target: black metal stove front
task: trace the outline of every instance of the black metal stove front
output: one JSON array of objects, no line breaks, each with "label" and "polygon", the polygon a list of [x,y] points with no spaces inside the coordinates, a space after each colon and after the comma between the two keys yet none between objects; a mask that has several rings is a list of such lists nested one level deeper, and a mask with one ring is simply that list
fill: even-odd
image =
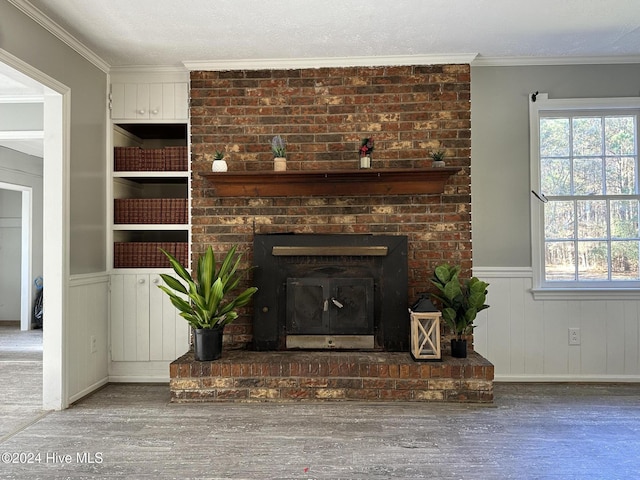
[{"label": "black metal stove front", "polygon": [[286,292],[287,303],[286,314],[286,348],[302,348],[373,349],[375,341],[374,336],[374,278],[351,278],[347,276],[334,278],[317,276],[298,278],[288,278]]},{"label": "black metal stove front", "polygon": [[345,349],[407,351],[409,344],[409,326],[407,310],[407,238],[402,236],[344,235],[256,235],[254,241],[254,281],[258,289],[254,302],[254,347],[258,350],[306,349]]}]

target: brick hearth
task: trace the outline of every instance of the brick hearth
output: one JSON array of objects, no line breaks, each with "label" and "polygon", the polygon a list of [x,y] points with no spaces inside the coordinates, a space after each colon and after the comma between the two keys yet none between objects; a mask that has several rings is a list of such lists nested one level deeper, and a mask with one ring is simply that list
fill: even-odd
[{"label": "brick hearth", "polygon": [[196,362],[191,351],[170,365],[171,402],[260,402],[319,401],[415,401],[492,403],[493,399],[494,366],[473,350],[465,360],[444,356],[442,362],[416,362],[406,352],[348,352],[326,351],[303,352],[299,351],[259,352],[244,350],[225,351],[221,359],[210,362]]}]

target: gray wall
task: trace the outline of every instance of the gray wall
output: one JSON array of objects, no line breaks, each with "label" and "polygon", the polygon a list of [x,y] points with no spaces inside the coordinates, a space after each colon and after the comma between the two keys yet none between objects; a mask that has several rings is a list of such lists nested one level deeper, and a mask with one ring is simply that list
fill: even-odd
[{"label": "gray wall", "polygon": [[472,226],[474,267],[531,267],[530,209],[529,136],[528,97],[533,92],[549,93],[549,98],[619,97],[624,96],[635,97],[640,95],[640,64],[618,65],[534,66],[512,67],[471,67],[472,158]]},{"label": "gray wall", "polygon": [[7,2],[0,2],[0,47],[16,57],[65,85],[71,89],[70,178],[70,274],[76,274],[100,272],[106,270],[106,218],[106,148],[107,116],[106,107],[107,75]]},{"label": "gray wall", "polygon": [[0,131],[43,131],[43,103],[0,103]]},{"label": "gray wall", "polygon": [[4,190],[0,189],[0,264],[2,268],[0,272],[0,321],[20,321],[21,269],[21,199],[22,195],[20,191]]},{"label": "gray wall", "polygon": [[[10,190],[0,190],[0,227],[4,223],[5,227],[0,229],[0,290],[0,304],[4,303],[7,309],[5,317],[0,312],[0,320],[20,320],[20,281],[15,279],[20,277],[20,260],[21,244],[20,229],[22,203],[21,192]],[[32,281],[37,277],[43,274],[43,174],[42,159],[6,148],[0,146],[0,182],[32,188],[32,245],[31,274],[29,279],[34,297],[36,289]],[[8,261],[10,266],[5,268],[4,260]],[[9,223],[18,227],[8,227]],[[9,294],[5,286],[13,293]],[[17,308],[17,317],[13,314]],[[14,318],[9,318],[9,311]],[[17,264],[17,273],[15,269]]]}]

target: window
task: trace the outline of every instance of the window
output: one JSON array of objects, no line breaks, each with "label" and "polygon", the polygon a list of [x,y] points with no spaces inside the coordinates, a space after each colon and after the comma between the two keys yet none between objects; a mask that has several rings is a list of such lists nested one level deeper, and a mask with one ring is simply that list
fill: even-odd
[{"label": "window", "polygon": [[638,131],[640,99],[603,99],[549,100],[547,95],[537,95],[536,101],[530,101],[531,126],[532,189],[536,196],[532,197],[532,222],[534,274],[537,289],[621,289],[640,288],[640,261]]}]

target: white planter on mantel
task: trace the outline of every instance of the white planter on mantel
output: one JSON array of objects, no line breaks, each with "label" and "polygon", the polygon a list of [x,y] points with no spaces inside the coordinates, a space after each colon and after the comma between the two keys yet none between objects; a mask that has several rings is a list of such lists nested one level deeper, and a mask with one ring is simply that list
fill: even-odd
[{"label": "white planter on mantel", "polygon": [[212,164],[212,171],[215,172],[226,172],[228,168],[227,164],[225,160],[214,160]]},{"label": "white planter on mantel", "polygon": [[367,169],[371,168],[371,157],[369,156],[361,156],[360,159],[360,168],[363,169]]}]

